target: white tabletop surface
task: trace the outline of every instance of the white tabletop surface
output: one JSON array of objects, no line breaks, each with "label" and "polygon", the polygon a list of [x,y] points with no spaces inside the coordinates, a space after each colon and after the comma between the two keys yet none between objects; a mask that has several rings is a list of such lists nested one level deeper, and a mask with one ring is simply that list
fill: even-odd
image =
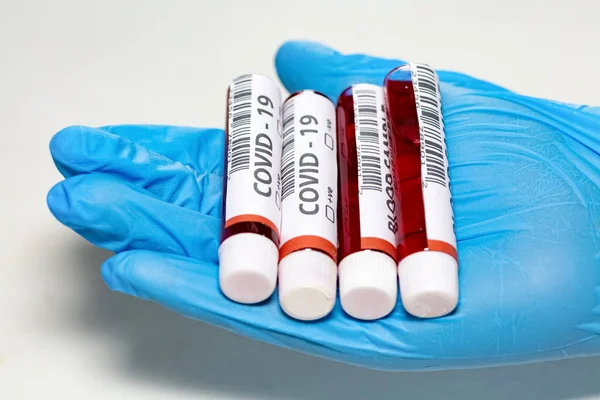
[{"label": "white tabletop surface", "polygon": [[[328,1],[324,0],[278,1],[163,0],[39,1],[0,0],[0,162],[2,227],[0,237],[0,399],[35,399],[59,396],[66,399],[150,399],[225,398],[264,399],[343,398],[548,399],[594,398],[600,396],[600,357],[479,370],[419,373],[382,373],[344,365],[263,344],[179,316],[156,305],[108,291],[100,277],[99,264],[111,254],[93,247],[54,220],[44,203],[47,190],[61,178],[53,166],[47,147],[51,136],[62,127],[74,124],[148,123],[219,127],[223,121],[225,87],[233,76],[249,71],[274,75],[272,56],[282,41],[298,37],[322,41],[347,52],[366,52],[389,57],[403,57],[470,73],[527,94],[576,103],[600,104],[600,1],[529,1],[523,0],[483,1]],[[255,28],[239,30],[244,21]]]}]

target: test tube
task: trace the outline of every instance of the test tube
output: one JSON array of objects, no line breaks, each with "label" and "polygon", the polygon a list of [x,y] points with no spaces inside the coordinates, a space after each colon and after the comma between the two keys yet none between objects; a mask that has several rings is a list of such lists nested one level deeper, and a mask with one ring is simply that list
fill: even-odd
[{"label": "test tube", "polygon": [[399,186],[400,216],[398,243],[398,272],[401,298],[404,308],[412,315],[423,318],[432,318],[447,314],[454,310],[458,301],[458,258],[457,254],[444,128],[437,74],[426,64],[407,64],[389,72],[384,82],[389,123],[396,156],[396,180]]},{"label": "test tube", "polygon": [[228,94],[223,202],[224,223],[222,231],[221,244],[218,251],[220,264],[219,279],[221,290],[231,300],[242,303],[256,303],[267,299],[274,291],[277,279],[278,251],[281,214],[280,206],[281,118],[281,93],[276,83],[264,76],[254,74],[237,77],[229,87]]},{"label": "test tube", "polygon": [[371,84],[359,84],[346,89],[339,98],[337,109],[339,177],[339,215],[338,219],[340,300],[342,307],[349,315],[362,320],[371,320],[383,317],[393,310],[397,299],[396,236],[398,228],[396,212],[398,203],[392,172],[392,162],[382,88]]},{"label": "test tube", "polygon": [[292,94],[283,105],[283,142],[281,179],[282,183],[282,217],[279,274],[279,302],[285,313],[298,320],[314,320],[326,316],[335,305],[337,284],[337,226],[336,222],[337,196],[337,168],[335,106],[325,95],[307,90]]}]

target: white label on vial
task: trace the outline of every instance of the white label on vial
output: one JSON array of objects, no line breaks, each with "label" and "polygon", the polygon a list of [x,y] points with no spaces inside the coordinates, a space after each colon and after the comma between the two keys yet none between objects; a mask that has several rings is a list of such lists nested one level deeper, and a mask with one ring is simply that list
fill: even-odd
[{"label": "white label on vial", "polygon": [[358,167],[359,201],[361,244],[362,249],[373,249],[382,251],[396,259],[396,235],[398,228],[396,209],[398,205],[392,171],[392,164],[393,156],[390,152],[390,147],[386,114],[383,98],[383,89],[379,86],[368,84],[360,84],[352,86]]},{"label": "white label on vial", "polygon": [[421,170],[426,229],[429,249],[446,252],[456,258],[456,240],[454,230],[454,222],[451,197],[449,186],[448,164],[443,119],[437,74],[426,64],[410,64],[411,74],[420,131],[421,155]]},{"label": "white label on vial", "polygon": [[334,104],[322,95],[307,91],[296,95],[285,102],[283,109],[283,142],[281,179],[282,183],[282,209],[281,254],[282,258],[294,251],[309,248],[323,251],[335,260],[337,256],[337,226],[336,222],[337,192],[336,114]]},{"label": "white label on vial", "polygon": [[281,94],[277,85],[268,78],[258,75],[244,75],[234,80],[230,87],[228,113],[227,192],[226,196],[225,227],[241,222],[259,222],[271,227],[279,236],[280,226],[280,173],[281,151]]}]

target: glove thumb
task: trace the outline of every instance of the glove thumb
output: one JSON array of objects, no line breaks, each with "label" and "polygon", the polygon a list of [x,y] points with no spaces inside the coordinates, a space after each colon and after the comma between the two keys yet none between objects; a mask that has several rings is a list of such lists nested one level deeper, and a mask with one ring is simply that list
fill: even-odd
[{"label": "glove thumb", "polygon": [[275,65],[280,79],[287,90],[291,93],[301,90],[310,89],[318,91],[326,95],[335,102],[342,91],[349,86],[356,83],[369,83],[381,85],[386,74],[392,69],[404,63],[402,61],[377,58],[361,54],[345,55],[329,47],[315,42],[295,41],[285,42],[279,49],[275,59]]},{"label": "glove thumb", "polygon": [[[290,93],[306,89],[316,90],[326,95],[335,102],[340,93],[352,84],[361,83],[369,83],[381,85],[387,73],[394,68],[406,63],[406,61],[374,57],[362,54],[343,54],[327,46],[315,42],[301,41],[290,41],[283,44],[276,53],[275,64],[280,80]],[[494,90],[507,92],[507,90],[496,85],[460,73],[445,71],[438,71],[439,78],[442,83],[451,83],[453,86],[473,90]]]}]

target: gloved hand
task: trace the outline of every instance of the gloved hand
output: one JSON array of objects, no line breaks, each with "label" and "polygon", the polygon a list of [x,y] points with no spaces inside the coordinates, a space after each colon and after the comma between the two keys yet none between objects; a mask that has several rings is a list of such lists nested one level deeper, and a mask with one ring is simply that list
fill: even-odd
[{"label": "gloved hand", "polygon": [[[49,192],[48,204],[55,217],[91,242],[118,253],[102,265],[102,275],[109,288],[153,301],[183,314],[265,342],[349,363],[385,370],[443,369],[494,365],[600,354],[600,111],[526,97],[465,75],[441,71],[440,76],[444,110],[460,264],[460,305],[453,315],[438,319],[419,320],[406,314],[400,303],[389,317],[373,322],[357,321],[345,315],[338,304],[328,318],[312,323],[298,322],[285,316],[279,307],[276,295],[262,305],[240,305],[227,300],[218,289],[217,249],[219,244],[221,182],[224,135],[223,130],[153,126],[117,126],[101,128],[70,127],[58,133],[51,142],[51,151],[58,168],[66,178]],[[285,44],[277,53],[276,64],[282,82],[290,92],[310,88],[321,91],[335,101],[339,93],[352,83],[366,82],[381,84],[385,73],[402,62],[359,55],[344,55],[318,44],[293,42]]]}]

